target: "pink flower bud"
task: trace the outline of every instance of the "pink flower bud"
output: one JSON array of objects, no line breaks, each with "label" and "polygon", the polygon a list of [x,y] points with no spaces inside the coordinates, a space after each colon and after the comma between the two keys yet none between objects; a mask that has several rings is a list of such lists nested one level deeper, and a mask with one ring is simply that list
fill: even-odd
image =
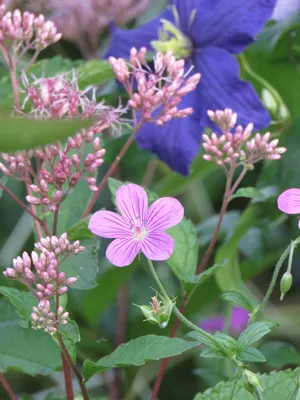
[{"label": "pink flower bud", "polygon": [[67,279],[65,283],[67,285],[72,285],[79,279],[75,277],[71,277]]},{"label": "pink flower bud", "polygon": [[65,294],[68,290],[68,287],[66,286],[62,286],[64,287],[61,287],[58,291],[59,296],[61,296]]},{"label": "pink flower bud", "polygon": [[3,273],[4,276],[10,279],[14,279],[16,276],[17,275],[15,269],[11,268],[7,268]]},{"label": "pink flower bud", "polygon": [[39,205],[41,204],[41,200],[35,197],[29,195],[25,197],[27,198],[26,199],[30,204]]},{"label": "pink flower bud", "polygon": [[77,154],[73,154],[72,157],[72,161],[73,165],[77,168],[79,168],[81,163],[80,164],[80,160]]},{"label": "pink flower bud", "polygon": [[59,284],[62,284],[65,280],[66,279],[65,274],[64,272],[60,272],[58,276],[58,280]]}]

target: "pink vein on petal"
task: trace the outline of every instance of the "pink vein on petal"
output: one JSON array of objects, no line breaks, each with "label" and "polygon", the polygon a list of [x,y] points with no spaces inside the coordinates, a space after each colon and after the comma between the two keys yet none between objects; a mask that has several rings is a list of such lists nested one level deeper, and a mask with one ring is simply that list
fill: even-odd
[{"label": "pink vein on petal", "polygon": [[142,242],[141,249],[147,258],[154,260],[161,261],[165,260],[169,258],[173,252],[174,248],[174,241],[172,237],[168,233],[162,232],[151,232]]},{"label": "pink vein on petal", "polygon": [[182,219],[184,215],[184,210],[182,205],[177,199],[173,198],[165,197],[157,200],[151,205],[148,212],[147,227],[148,231],[160,231],[165,230],[179,223]]},{"label": "pink vein on petal", "polygon": [[106,256],[109,261],[114,265],[118,267],[122,267],[127,266],[131,264],[138,253],[140,252],[141,246],[140,242],[134,239],[115,239],[107,248],[106,252]]},{"label": "pink vein on petal", "polygon": [[89,221],[89,225],[88,226],[92,233],[105,238],[110,238],[131,237],[132,235],[129,224],[125,221],[123,217],[114,212],[103,210],[97,212],[92,215]]},{"label": "pink vein on petal", "polygon": [[287,190],[280,194],[277,201],[278,208],[285,213],[290,214],[300,214],[300,189],[298,189],[292,188]]},{"label": "pink vein on petal", "polygon": [[146,191],[141,187],[135,184],[126,184],[128,185],[123,185],[117,190],[116,195],[116,200],[117,206],[123,217],[130,223],[135,222],[137,218],[141,221],[147,220],[148,200]]}]

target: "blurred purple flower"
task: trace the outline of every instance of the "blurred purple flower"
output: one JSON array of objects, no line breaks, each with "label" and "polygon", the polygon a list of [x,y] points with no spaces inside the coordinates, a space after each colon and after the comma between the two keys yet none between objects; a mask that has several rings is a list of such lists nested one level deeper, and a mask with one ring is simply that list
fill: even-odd
[{"label": "blurred purple flower", "polygon": [[184,215],[184,210],[181,204],[177,199],[169,197],[161,198],[157,200],[148,208],[148,200],[146,191],[141,187],[135,184],[122,185],[116,192],[116,202],[121,215],[114,212],[103,210],[94,213],[90,219],[89,224],[89,229],[96,235],[107,238],[115,238],[108,247],[106,253],[107,259],[114,265],[121,267],[130,265],[138,253],[143,252],[146,257],[151,260],[165,260],[169,258],[173,252],[174,248],[174,240],[165,230],[179,223],[182,219]]},{"label": "blurred purple flower", "polygon": [[[249,319],[249,312],[241,307],[233,306],[229,326],[229,333],[237,338],[246,327]],[[212,317],[204,319],[200,322],[199,326],[204,330],[210,333],[214,333],[218,331],[222,332],[224,330],[225,318],[224,316],[215,316],[217,317]]]},{"label": "blurred purple flower", "polygon": [[130,50],[133,46],[137,48],[144,47],[164,52],[168,50],[172,51],[176,58],[185,58],[187,71],[194,64],[194,72],[201,73],[201,80],[195,91],[186,96],[181,104],[182,108],[191,107],[195,110],[192,115],[181,120],[172,120],[163,127],[155,127],[149,124],[144,125],[137,137],[138,143],[142,149],[149,150],[156,154],[174,170],[184,175],[188,175],[190,165],[199,150],[203,130],[206,126],[216,128],[207,115],[207,110],[230,108],[238,114],[238,123],[244,125],[253,122],[256,129],[264,128],[270,124],[270,117],[250,83],[240,80],[239,75],[239,65],[237,60],[231,55],[240,53],[254,41],[254,37],[263,27],[272,14],[276,0],[250,0],[246,1],[236,0],[170,0],[170,5],[156,18],[133,30],[125,30],[114,27],[112,34],[111,44],[107,56],[128,58]]}]

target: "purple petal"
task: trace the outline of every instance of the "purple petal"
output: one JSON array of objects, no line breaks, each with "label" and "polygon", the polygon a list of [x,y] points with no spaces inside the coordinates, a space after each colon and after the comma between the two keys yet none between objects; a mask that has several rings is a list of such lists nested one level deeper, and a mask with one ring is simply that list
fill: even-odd
[{"label": "purple petal", "polygon": [[[255,35],[261,31],[265,24],[270,18],[273,12],[277,0],[249,0],[245,1],[237,0],[190,0],[186,1],[178,0],[172,0],[178,11],[180,26],[188,36],[190,36],[196,48],[215,47],[223,48],[233,53],[241,53],[247,46],[253,42]],[[192,10],[196,10],[195,17],[191,19]]]},{"label": "purple petal", "polygon": [[135,224],[137,222],[142,222],[147,219],[148,203],[147,193],[141,186],[134,184],[126,184],[128,185],[123,185],[117,190],[116,195],[116,202],[117,206],[121,213],[124,219],[127,221],[129,225]]},{"label": "purple petal", "polygon": [[[137,142],[140,148],[153,152],[173,170],[183,175],[188,175],[190,166],[193,160],[199,151],[200,144],[202,133],[199,128],[199,121],[197,111],[190,116],[182,119],[173,119],[165,124],[161,127],[148,123],[143,126],[137,136]],[[179,109],[190,107],[194,107],[197,103],[196,91],[194,91],[182,98]]]},{"label": "purple petal", "polygon": [[109,56],[120,57],[127,59],[129,58],[130,51],[132,47],[136,47],[138,49],[145,46],[148,50],[152,48],[150,44],[151,40],[157,40],[159,30],[161,26],[160,20],[163,19],[173,20],[173,14],[170,8],[167,8],[157,17],[153,19],[147,23],[137,28],[129,30],[114,27],[112,31],[111,40],[110,46],[107,53],[106,52],[105,58],[108,58]]},{"label": "purple petal", "polygon": [[223,331],[224,327],[224,317],[220,316],[215,316],[217,317],[212,317],[204,319],[200,322],[199,327],[204,330],[210,333],[214,333],[217,331]]},{"label": "purple petal", "polygon": [[184,215],[184,209],[180,202],[176,198],[166,197],[157,200],[151,205],[148,212],[148,216],[146,226],[148,231],[151,232],[163,231],[179,223],[182,219]]},{"label": "purple petal", "polygon": [[300,189],[298,189],[292,188],[287,190],[280,194],[277,201],[278,208],[283,212],[287,214],[300,214]]},{"label": "purple petal", "polygon": [[129,225],[125,221],[123,217],[114,212],[108,211],[102,210],[104,211],[99,211],[93,214],[90,219],[88,226],[92,233],[105,238],[113,238],[128,237],[132,236]]},{"label": "purple petal", "polygon": [[241,333],[247,326],[249,318],[249,312],[246,310],[240,307],[234,306],[232,309],[231,317],[230,321],[230,325],[229,329],[231,334],[235,336],[239,336]]},{"label": "purple petal", "polygon": [[146,238],[141,241],[141,249],[144,254],[148,259],[153,260],[161,261],[165,260],[169,258],[173,252],[174,248],[174,241],[172,237],[168,234],[164,232],[150,232]]},{"label": "purple petal", "polygon": [[136,256],[140,251],[141,245],[140,241],[134,239],[115,239],[107,248],[106,252],[106,256],[109,261],[114,265],[118,267],[122,267],[130,265],[133,261]]},{"label": "purple petal", "polygon": [[259,98],[252,85],[248,82],[244,81],[239,78],[240,71],[238,62],[233,56],[226,51],[218,48],[207,48],[202,51],[198,52],[194,58],[195,72],[199,72],[203,75],[196,89],[199,108],[194,111],[199,115],[200,123],[199,129],[206,127],[217,128],[208,118],[207,113],[208,109],[215,110],[219,109],[230,108],[238,114],[238,124],[245,125],[253,121],[255,129],[259,129],[267,127],[270,123],[270,117],[268,112],[263,106]]}]

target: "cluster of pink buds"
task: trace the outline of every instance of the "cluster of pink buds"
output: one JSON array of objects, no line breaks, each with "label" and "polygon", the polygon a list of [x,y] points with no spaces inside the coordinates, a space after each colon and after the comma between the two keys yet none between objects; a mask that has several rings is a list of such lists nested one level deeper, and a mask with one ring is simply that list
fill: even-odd
[{"label": "cluster of pink buds", "polygon": [[256,163],[262,160],[278,160],[287,149],[283,147],[277,147],[279,141],[276,139],[270,141],[271,135],[269,132],[262,135],[258,133],[252,135],[253,127],[253,123],[248,124],[245,129],[240,125],[236,126],[233,132],[229,132],[236,125],[237,115],[231,111],[233,110],[227,109],[223,111],[208,111],[209,118],[219,125],[223,133],[220,137],[215,132],[210,135],[203,134],[203,147],[207,153],[202,157],[208,161],[213,161],[226,169],[226,165],[231,166],[245,165],[250,168]]},{"label": "cluster of pink buds", "polygon": [[[178,109],[182,97],[195,89],[200,79],[200,74],[195,74],[187,78],[184,70],[185,60],[176,60],[171,51],[168,51],[164,56],[161,52],[156,54],[154,60],[154,71],[147,65],[145,60],[146,54],[146,48],[141,48],[138,52],[136,48],[132,48],[130,54],[130,64],[128,64],[121,58],[110,57],[109,60],[112,66],[117,79],[123,84],[130,98],[128,102],[128,106],[139,113],[142,120],[148,122],[152,122],[160,126],[174,118],[183,118],[192,114],[193,108]],[[135,85],[138,89],[135,93]]]},{"label": "cluster of pink buds", "polygon": [[1,48],[4,58],[8,65],[11,61],[15,67],[29,50],[36,50],[35,60],[40,51],[44,49],[50,45],[59,41],[62,35],[57,30],[53,22],[49,21],[45,21],[44,15],[35,16],[34,14],[27,12],[21,13],[21,11],[17,9],[12,12],[10,11],[6,11],[6,7],[3,3],[0,7],[0,38]]},{"label": "cluster of pink buds", "polygon": [[0,156],[6,164],[0,162],[0,171],[2,171],[4,175],[12,177],[13,176],[18,177],[17,179],[23,180],[26,174],[27,168],[31,168],[31,159],[34,153],[32,150],[27,151],[20,151],[13,154],[0,153]]},{"label": "cluster of pink buds", "polygon": [[67,234],[65,232],[59,239],[55,236],[43,238],[35,245],[36,251],[32,251],[31,256],[26,252],[13,260],[13,267],[6,269],[3,273],[6,278],[15,279],[27,286],[31,292],[38,300],[38,306],[33,308],[33,313],[31,316],[33,322],[33,326],[37,329],[43,328],[50,333],[55,333],[58,328],[59,323],[66,324],[67,320],[68,314],[63,312],[63,309],[57,303],[57,309],[55,313],[51,310],[50,302],[51,298],[64,295],[68,291],[68,287],[77,281],[77,277],[72,277],[66,278],[65,272],[59,272],[59,265],[67,258],[82,252],[85,248],[77,241],[71,244],[67,238]]}]

